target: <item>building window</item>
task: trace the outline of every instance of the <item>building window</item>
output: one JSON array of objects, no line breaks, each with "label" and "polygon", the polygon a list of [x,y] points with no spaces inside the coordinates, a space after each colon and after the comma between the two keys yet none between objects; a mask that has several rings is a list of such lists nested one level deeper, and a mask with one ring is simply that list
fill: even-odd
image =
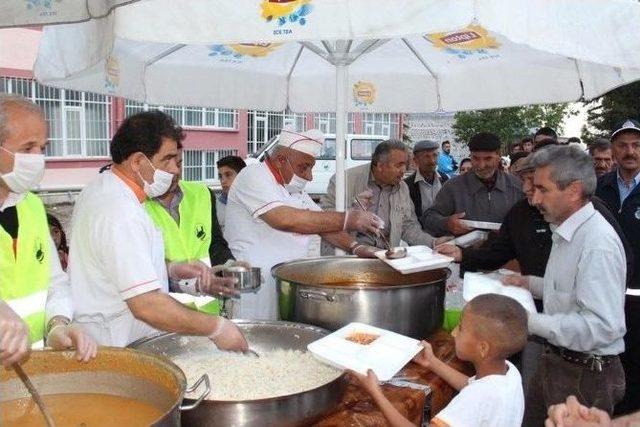
[{"label": "building window", "polygon": [[298,131],[306,131],[306,115],[287,111],[281,112],[277,112],[250,110],[248,113],[248,153],[254,153],[264,146],[270,139],[279,134],[282,129],[285,125],[292,125]]},{"label": "building window", "polygon": [[363,113],[363,134],[370,135],[378,135],[385,136],[389,138],[399,138],[399,114],[379,113]]},{"label": "building window", "polygon": [[110,117],[111,98],[100,94],[70,90],[59,89],[42,85],[32,79],[5,77],[0,77],[0,88],[3,92],[23,95],[42,107],[49,130],[49,143],[46,148],[45,155],[49,157],[67,157],[78,158],[109,157]]},{"label": "building window", "polygon": [[[314,113],[314,127],[320,130],[326,134],[336,134],[336,113]],[[347,134],[355,134],[355,117],[354,113],[348,113]]]},{"label": "building window", "polygon": [[125,104],[125,113],[127,117],[142,111],[157,109],[164,112],[173,118],[178,125],[187,128],[196,128],[216,130],[237,130],[238,115],[237,110],[200,107],[176,106],[157,106],[145,104],[130,100],[127,100]]},{"label": "building window", "polygon": [[234,149],[212,150],[201,150],[185,149],[183,152],[182,175],[184,180],[189,181],[200,181],[209,184],[214,184],[219,183],[216,162],[223,157],[231,155],[237,155],[238,151]]}]

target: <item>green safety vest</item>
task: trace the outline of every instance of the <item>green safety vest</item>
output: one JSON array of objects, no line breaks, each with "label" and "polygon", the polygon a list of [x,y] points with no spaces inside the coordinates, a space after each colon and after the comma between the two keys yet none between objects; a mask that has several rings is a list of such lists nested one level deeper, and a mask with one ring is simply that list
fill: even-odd
[{"label": "green safety vest", "polygon": [[179,226],[168,212],[158,201],[148,199],[145,203],[145,208],[156,225],[162,232],[165,250],[165,258],[170,261],[180,261],[208,259],[212,230],[212,216],[211,193],[205,185],[199,183],[180,181],[179,185],[183,194],[179,207],[180,222]]},{"label": "green safety vest", "polygon": [[13,238],[0,226],[0,299],[7,303],[27,324],[29,328],[31,342],[35,343],[43,340],[45,332],[45,308],[50,280],[50,234],[44,206],[41,200],[35,195],[28,192],[24,199],[16,205],[19,228],[15,254],[13,248]]}]

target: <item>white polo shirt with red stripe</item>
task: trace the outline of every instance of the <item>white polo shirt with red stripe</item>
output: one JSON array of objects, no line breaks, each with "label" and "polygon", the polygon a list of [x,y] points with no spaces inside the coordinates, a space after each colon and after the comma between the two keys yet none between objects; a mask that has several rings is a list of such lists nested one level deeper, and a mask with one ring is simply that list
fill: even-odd
[{"label": "white polo shirt with red stripe", "polygon": [[99,344],[123,347],[136,340],[155,332],[154,328],[134,318],[125,300],[157,289],[168,293],[168,284],[162,236],[141,204],[145,197],[141,188],[117,171],[104,171],[81,192],[76,202],[72,219],[70,253],[68,272],[69,272],[76,321],[86,327]]},{"label": "white polo shirt with red stripe", "polygon": [[234,256],[238,260],[248,261],[252,266],[260,267],[263,280],[261,288],[257,294],[242,294],[240,302],[240,318],[274,320],[278,318],[277,293],[270,269],[276,264],[307,256],[312,235],[307,235],[277,230],[268,225],[260,216],[279,206],[287,206],[315,211],[321,210],[305,192],[290,194],[276,177],[279,171],[270,169],[266,162],[255,165],[250,165],[242,169],[232,184],[228,197],[225,215],[225,226],[224,235]]}]

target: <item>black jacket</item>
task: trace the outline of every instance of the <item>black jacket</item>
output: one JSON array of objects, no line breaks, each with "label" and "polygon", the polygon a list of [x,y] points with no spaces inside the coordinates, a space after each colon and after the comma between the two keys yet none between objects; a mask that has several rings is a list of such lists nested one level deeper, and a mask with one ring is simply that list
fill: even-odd
[{"label": "black jacket", "polygon": [[[625,234],[633,255],[633,272],[627,286],[633,288],[640,288],[640,186],[636,187],[620,207],[620,202],[619,191],[617,183],[617,172],[615,170],[600,177],[597,184],[596,194],[609,208],[616,218]],[[629,263],[630,254],[626,255]]]},{"label": "black jacket", "polygon": [[[415,183],[416,171],[408,177],[404,179],[409,189],[410,196],[413,202],[416,215],[422,226],[421,220],[423,212],[422,209],[422,202],[421,193],[419,187],[419,183]],[[436,171],[436,176],[440,181],[442,185],[450,178],[446,175]]]},{"label": "black jacket", "polygon": [[[512,259],[518,260],[523,275],[532,275],[543,277],[544,275],[552,244],[550,227],[537,208],[530,206],[527,200],[523,199],[515,204],[507,214],[496,237],[479,248],[462,248],[462,254],[461,271],[492,270],[499,268]],[[596,209],[612,226],[622,241],[627,259],[627,281],[630,280],[633,269],[633,257],[632,250],[621,227],[613,214],[604,202],[594,196],[591,201]]]}]

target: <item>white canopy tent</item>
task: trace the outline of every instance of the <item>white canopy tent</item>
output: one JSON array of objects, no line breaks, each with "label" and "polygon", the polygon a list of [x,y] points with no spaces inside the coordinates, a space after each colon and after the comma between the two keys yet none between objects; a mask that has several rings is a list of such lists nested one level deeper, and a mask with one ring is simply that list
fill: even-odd
[{"label": "white canopy tent", "polygon": [[147,0],[120,7],[107,17],[78,24],[46,27],[35,69],[36,76],[43,84],[122,96],[147,103],[283,110],[287,107],[297,112],[336,111],[337,209],[344,209],[344,140],[346,112],[413,112],[454,111],[589,99],[640,78],[640,37],[631,27],[640,17],[640,4],[630,0],[595,1],[541,0],[400,0],[392,2],[385,0],[238,0],[234,2]]}]

